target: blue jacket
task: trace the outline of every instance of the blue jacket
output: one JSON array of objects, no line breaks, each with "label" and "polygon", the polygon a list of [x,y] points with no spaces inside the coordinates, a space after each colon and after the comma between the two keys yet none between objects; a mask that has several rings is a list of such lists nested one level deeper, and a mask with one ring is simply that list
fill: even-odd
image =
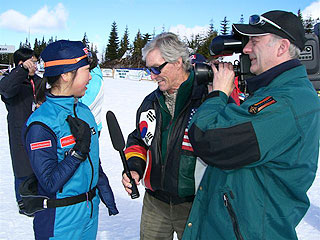
[{"label": "blue jacket", "polygon": [[[70,97],[55,97],[48,95],[45,102],[31,115],[27,122],[26,139],[26,147],[30,160],[32,168],[39,182],[39,194],[58,199],[82,194],[97,186],[97,190],[102,200],[109,209],[109,215],[114,215],[118,213],[114,200],[114,197],[107,178],[101,167],[99,159],[99,146],[97,128],[94,118],[87,106],[81,103],[77,103],[77,99]],[[83,221],[87,218],[96,218],[98,214],[99,197],[97,193],[89,206],[87,202],[83,202],[73,205],[62,207],[46,209],[35,214],[34,223],[34,228],[36,237],[52,237],[57,232],[61,235],[66,227],[77,229],[79,221]],[[75,143],[66,119],[68,115],[76,116],[88,123],[91,129],[92,135],[90,149],[90,158],[82,162],[68,153]]]},{"label": "blue jacket", "polygon": [[103,87],[104,81],[103,83],[103,78],[101,70],[99,66],[97,66],[97,67],[91,70],[90,73],[92,77],[92,78],[87,86],[87,89],[84,96],[79,99],[79,102],[81,102],[88,106],[94,116],[96,122],[98,126],[98,131],[101,131],[102,127],[102,108],[104,92]]}]

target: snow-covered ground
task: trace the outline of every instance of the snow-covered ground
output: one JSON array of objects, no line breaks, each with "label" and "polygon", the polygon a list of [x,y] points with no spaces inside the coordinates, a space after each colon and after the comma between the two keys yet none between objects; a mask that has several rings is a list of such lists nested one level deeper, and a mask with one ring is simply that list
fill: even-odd
[{"label": "snow-covered ground", "polygon": [[[118,215],[109,217],[106,207],[102,204],[100,205],[99,224],[97,239],[104,240],[135,240],[139,239],[139,227],[142,202],[144,191],[143,187],[139,186],[141,196],[138,199],[132,200],[123,189],[121,182],[122,164],[120,158],[119,153],[114,150],[111,143],[106,123],[104,118],[100,141],[100,150],[102,165],[104,170],[108,177],[115,196],[117,205],[120,212]],[[13,178],[8,141],[6,116],[7,114],[4,103],[0,102],[0,150],[1,154],[0,167],[0,240],[29,240],[33,239],[32,219],[19,214],[16,206],[13,187]],[[146,81],[135,81],[115,79],[105,79],[105,94],[103,111],[104,115],[109,110],[114,112],[118,120],[125,138],[135,128],[135,117],[136,111],[144,97],[150,92],[158,86],[154,82]],[[320,240],[320,170],[318,170],[315,181],[308,193],[311,204],[310,208],[306,215],[297,228],[298,235],[301,240]]]}]

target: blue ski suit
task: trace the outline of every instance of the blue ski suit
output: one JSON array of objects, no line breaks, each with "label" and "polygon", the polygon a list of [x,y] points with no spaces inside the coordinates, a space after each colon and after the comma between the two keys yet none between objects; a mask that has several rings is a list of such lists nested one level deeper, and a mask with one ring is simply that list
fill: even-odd
[{"label": "blue ski suit", "polygon": [[[97,128],[94,118],[88,107],[81,103],[78,103],[76,98],[72,97],[56,97],[48,94],[45,101],[29,118],[26,125],[25,140],[27,152],[29,156],[32,168],[38,180],[38,194],[46,196],[52,199],[59,199],[76,196],[85,193],[96,187],[96,196],[90,201],[85,201],[75,204],[61,207],[51,208],[47,208],[41,211],[35,213],[34,222],[35,239],[96,239],[98,220],[98,209],[100,198],[106,205],[109,211],[109,215],[114,215],[118,213],[115,203],[113,194],[107,178],[102,169],[99,158],[99,146]],[[68,115],[75,116],[83,120],[89,124],[91,131],[91,142],[89,156],[84,162],[69,154],[69,150],[74,146],[75,142],[66,119]]]}]

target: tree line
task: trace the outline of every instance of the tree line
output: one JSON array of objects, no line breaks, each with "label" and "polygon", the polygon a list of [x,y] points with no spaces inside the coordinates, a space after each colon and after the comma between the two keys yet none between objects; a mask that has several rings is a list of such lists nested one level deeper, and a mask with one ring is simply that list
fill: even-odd
[{"label": "tree line", "polygon": [[[142,60],[141,50],[147,43],[155,37],[155,30],[152,34],[148,33],[141,33],[140,28],[135,36],[134,40],[130,42],[128,26],[127,25],[121,38],[119,36],[117,23],[114,21],[111,26],[107,44],[102,53],[101,52],[100,66],[107,68],[119,68],[123,67],[128,68],[139,68],[144,67],[144,63]],[[225,35],[232,34],[231,24],[226,15],[220,23],[219,33],[213,26],[212,19],[206,32],[193,35],[188,39],[186,38],[182,39],[186,44],[190,50],[191,53],[199,53],[203,55],[207,58],[210,58],[209,47],[212,40],[218,35]],[[36,55],[39,56],[42,51],[46,46],[54,41],[57,41],[57,37],[52,37],[46,42],[43,36],[42,40],[35,39],[33,47],[26,37],[25,42],[20,42],[20,47],[24,47],[32,48]],[[300,10],[299,9],[297,14],[304,26],[306,33],[313,33],[315,23],[319,22],[319,18],[315,19],[311,17],[304,19]],[[90,42],[85,32],[82,41],[90,51],[98,53],[97,47]],[[12,54],[0,54],[0,63],[11,64],[13,63]],[[239,23],[244,23],[243,13],[239,19]]]}]

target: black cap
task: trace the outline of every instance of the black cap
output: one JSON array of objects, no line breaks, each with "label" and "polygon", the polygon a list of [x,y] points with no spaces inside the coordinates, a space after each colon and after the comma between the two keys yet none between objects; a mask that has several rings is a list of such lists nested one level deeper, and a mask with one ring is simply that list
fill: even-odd
[{"label": "black cap", "polygon": [[45,77],[50,76],[59,76],[60,74],[72,71],[89,64],[88,59],[88,50],[81,41],[58,40],[52,43],[47,46],[42,52],[41,57],[44,62],[45,71],[44,74]]},{"label": "black cap", "polygon": [[271,21],[281,27],[283,31],[274,26],[266,21],[262,24],[253,25],[247,24],[233,24],[233,29],[238,33],[242,35],[249,36],[261,36],[270,33],[277,35],[288,40],[295,45],[301,50],[303,50],[306,41],[304,28],[300,19],[293,13],[279,10],[270,11],[262,14],[263,17]]},{"label": "black cap", "polygon": [[198,63],[203,63],[207,61],[205,57],[201,54],[197,53],[193,54],[190,56],[191,64]]}]

